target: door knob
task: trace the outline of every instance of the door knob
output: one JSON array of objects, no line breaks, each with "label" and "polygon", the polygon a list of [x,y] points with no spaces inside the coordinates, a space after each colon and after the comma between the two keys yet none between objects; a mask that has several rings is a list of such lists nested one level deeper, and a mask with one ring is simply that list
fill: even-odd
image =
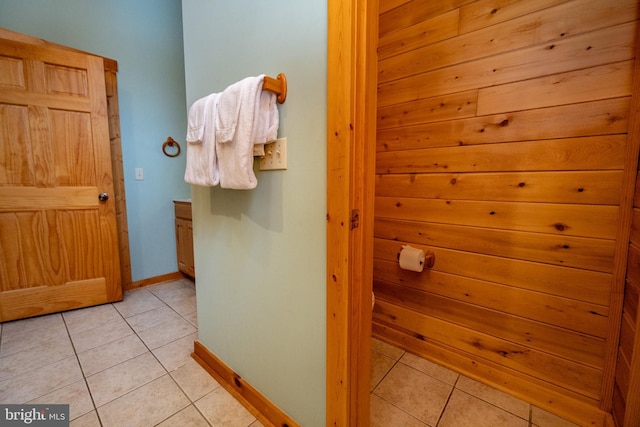
[{"label": "door knob", "polygon": [[100,194],[99,193],[98,199],[102,202],[108,201],[109,197],[108,193],[104,192]]}]

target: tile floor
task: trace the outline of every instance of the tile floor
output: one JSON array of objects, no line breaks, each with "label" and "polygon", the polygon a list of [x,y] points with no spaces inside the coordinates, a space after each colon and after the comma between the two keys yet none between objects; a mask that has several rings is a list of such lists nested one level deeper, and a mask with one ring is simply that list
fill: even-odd
[{"label": "tile floor", "polygon": [[371,427],[566,427],[577,427],[576,425],[523,401],[464,376],[378,340],[373,338],[372,347]]},{"label": "tile floor", "polygon": [[72,427],[87,426],[228,426],[257,427],[263,425],[235,400],[190,357],[197,334],[195,284],[188,280],[180,280],[127,292],[122,302],[0,324],[0,403],[69,403]]},{"label": "tile floor", "polygon": [[[263,425],[238,403],[190,357],[197,334],[197,326],[194,282],[185,279],[127,292],[122,302],[0,324],[0,403],[70,403],[71,426],[164,426],[219,426],[258,427]],[[372,362],[371,427],[501,427],[568,427],[574,425],[519,400],[375,339]]]}]

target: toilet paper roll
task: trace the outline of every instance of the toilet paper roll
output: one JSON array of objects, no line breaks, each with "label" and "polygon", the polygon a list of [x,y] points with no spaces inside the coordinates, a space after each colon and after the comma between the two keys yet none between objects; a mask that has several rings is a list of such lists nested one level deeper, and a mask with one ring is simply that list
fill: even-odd
[{"label": "toilet paper roll", "polygon": [[399,258],[399,262],[400,268],[407,270],[418,272],[422,272],[424,267],[425,261],[425,255],[424,251],[420,249],[414,248],[408,245],[404,245],[400,253]]}]

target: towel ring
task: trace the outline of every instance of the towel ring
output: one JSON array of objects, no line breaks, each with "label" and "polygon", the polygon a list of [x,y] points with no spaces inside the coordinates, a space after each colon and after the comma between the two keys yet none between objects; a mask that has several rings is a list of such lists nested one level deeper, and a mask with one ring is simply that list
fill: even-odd
[{"label": "towel ring", "polygon": [[[178,142],[173,139],[173,138],[169,136],[162,146],[162,150],[165,155],[169,157],[177,157],[181,152],[181,148]],[[175,153],[170,153],[167,151],[167,147],[173,147],[175,146],[177,150]]]}]

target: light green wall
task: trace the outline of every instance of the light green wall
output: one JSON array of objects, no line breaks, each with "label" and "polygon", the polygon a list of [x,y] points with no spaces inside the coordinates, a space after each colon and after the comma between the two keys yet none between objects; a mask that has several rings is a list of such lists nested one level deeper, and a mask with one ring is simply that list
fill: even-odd
[{"label": "light green wall", "polygon": [[[133,280],[139,280],[177,271],[172,199],[189,197],[189,186],[183,182],[185,155],[172,159],[162,155],[161,146],[169,134],[179,141],[184,141],[186,130],[186,111],[182,33],[181,0],[0,0],[0,26],[12,30],[117,60],[119,66],[118,81],[120,118],[132,270]],[[134,180],[134,171],[138,166],[144,169],[145,181]]]},{"label": "light green wall", "polygon": [[229,366],[303,426],[309,427],[325,425],[325,309],[326,129],[327,5],[325,0],[218,1],[214,0],[183,0],[183,17],[187,104],[213,92],[218,92],[244,77],[265,74],[273,77],[284,71],[289,82],[287,103],[280,105],[280,137],[288,138],[288,171],[257,172],[257,189],[245,191],[192,187],[198,305],[199,339]]}]

